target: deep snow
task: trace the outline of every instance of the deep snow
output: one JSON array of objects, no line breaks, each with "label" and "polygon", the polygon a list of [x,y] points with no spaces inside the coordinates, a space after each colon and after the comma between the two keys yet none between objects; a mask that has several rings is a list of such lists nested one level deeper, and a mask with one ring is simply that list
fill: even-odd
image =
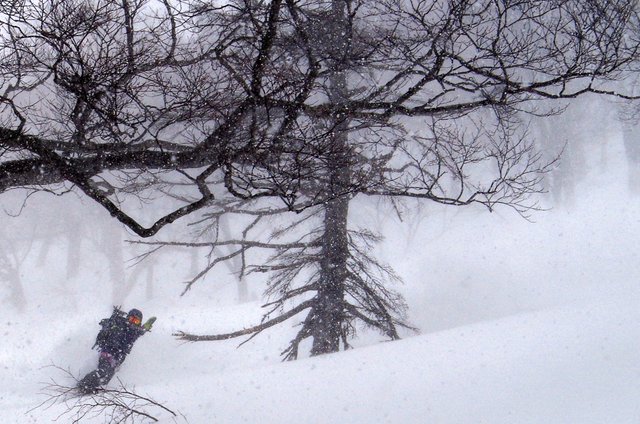
[{"label": "deep snow", "polygon": [[[126,297],[123,307],[139,307],[148,315],[159,316],[153,332],[139,340],[118,375],[122,382],[184,414],[176,422],[203,423],[519,423],[616,424],[640,422],[640,245],[640,197],[629,192],[618,139],[610,144],[608,172],[604,175],[597,163],[586,164],[593,170],[579,188],[579,196],[572,205],[533,215],[536,223],[528,223],[505,209],[492,214],[473,208],[462,209],[426,207],[419,216],[400,223],[377,204],[363,202],[352,209],[353,221],[374,219],[387,238],[377,253],[403,277],[405,284],[399,288],[410,303],[410,321],[420,329],[420,334],[407,334],[402,341],[386,342],[376,334],[363,334],[352,351],[281,364],[278,354],[294,330],[289,325],[261,335],[237,350],[239,340],[215,343],[180,343],[170,336],[176,329],[202,333],[233,330],[256,322],[260,317],[259,301],[237,305],[230,275],[201,284],[180,299],[180,263],[175,264],[175,277],[167,270],[157,276],[162,285],[151,298],[141,286]],[[23,275],[28,308],[22,313],[8,306],[0,310],[0,423],[48,423],[60,415],[64,405],[32,410],[43,400],[42,385],[51,379],[64,382],[64,374],[48,365],[56,364],[78,375],[89,370],[97,358],[90,348],[98,328],[96,322],[110,312],[109,282],[99,256],[82,262],[79,276],[64,287],[64,253],[40,265],[34,257]],[[2,219],[7,233],[21,235],[25,229],[23,218]],[[168,414],[163,414],[160,422],[173,422]],[[86,423],[105,422],[98,417]],[[57,422],[70,422],[67,416]]]}]

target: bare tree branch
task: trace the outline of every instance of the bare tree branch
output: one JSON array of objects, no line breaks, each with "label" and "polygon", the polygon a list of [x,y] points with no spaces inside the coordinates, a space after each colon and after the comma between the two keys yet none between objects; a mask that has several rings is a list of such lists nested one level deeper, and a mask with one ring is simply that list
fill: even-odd
[{"label": "bare tree branch", "polygon": [[43,386],[42,393],[46,398],[41,403],[29,411],[52,409],[58,405],[62,404],[62,411],[55,421],[62,420],[73,423],[80,423],[86,418],[104,417],[105,422],[121,424],[151,422],[160,422],[162,415],[157,414],[168,414],[172,422],[177,423],[179,418],[186,420],[181,414],[172,410],[147,396],[143,396],[128,388],[118,379],[118,387],[100,390],[93,394],[81,395],[76,388],[78,381],[70,371],[52,364],[52,367],[62,372],[67,380],[73,384],[58,383],[54,378]]}]

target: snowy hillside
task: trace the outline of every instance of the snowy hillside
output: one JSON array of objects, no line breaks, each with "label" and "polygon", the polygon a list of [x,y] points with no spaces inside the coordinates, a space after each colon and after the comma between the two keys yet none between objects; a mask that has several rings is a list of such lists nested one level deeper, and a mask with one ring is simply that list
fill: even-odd
[{"label": "snowy hillside", "polygon": [[[120,374],[123,381],[134,382],[138,391],[165,402],[168,407],[181,411],[190,423],[471,423],[637,423],[640,413],[637,397],[640,393],[640,313],[637,306],[640,297],[621,299],[607,299],[597,303],[512,316],[406,339],[398,342],[379,344],[329,356],[282,363],[243,351],[236,353],[231,346],[163,344],[156,340],[170,337],[164,328],[137,347]],[[61,413],[61,405],[48,410],[25,413],[39,397],[30,392],[38,389],[35,380],[54,374],[51,369],[16,365],[18,373],[10,382],[17,388],[3,395],[2,422],[49,422]],[[172,422],[166,413],[162,422]],[[98,419],[85,422],[104,422]]]},{"label": "snowy hillside", "polygon": [[[410,305],[410,321],[420,329],[420,334],[405,333],[403,341],[385,342],[376,334],[363,334],[353,351],[283,363],[278,356],[294,330],[290,324],[261,335],[237,350],[238,340],[215,343],[180,343],[170,336],[175,330],[209,333],[233,330],[257,322],[260,316],[259,302],[236,304],[232,288],[224,279],[197,287],[185,297],[166,274],[157,277],[163,285],[152,297],[142,287],[129,293],[123,307],[140,307],[146,314],[159,316],[153,332],[139,340],[118,375],[124,384],[182,414],[177,423],[444,423],[516,423],[619,424],[640,422],[640,198],[627,191],[624,166],[584,183],[574,205],[535,215],[535,225],[504,211],[491,214],[472,209],[427,209],[421,218],[399,223],[375,205],[363,203],[353,214],[369,221],[373,217],[387,237],[378,254],[398,271],[406,283],[400,288]],[[106,277],[99,272],[100,260],[81,264],[80,274],[64,291],[52,282],[65,278],[57,267],[39,268],[36,257],[24,278],[27,307],[22,313],[10,307],[0,309],[0,423],[52,423],[66,408],[61,404],[35,409],[45,398],[41,393],[43,384],[53,379],[64,384],[66,376],[51,363],[80,375],[94,367],[97,353],[90,350],[97,331],[97,321],[111,311],[110,297],[105,294]],[[174,422],[170,414],[159,413],[160,423]],[[10,224],[9,231],[20,234],[19,219]],[[80,422],[103,423],[106,418],[97,417]],[[69,415],[58,419],[61,423],[71,422]]]}]

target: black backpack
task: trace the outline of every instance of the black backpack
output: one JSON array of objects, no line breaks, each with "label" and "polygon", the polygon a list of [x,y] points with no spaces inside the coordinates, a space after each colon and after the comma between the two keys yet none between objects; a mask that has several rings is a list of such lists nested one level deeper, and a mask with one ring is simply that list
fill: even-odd
[{"label": "black backpack", "polygon": [[126,313],[114,305],[113,311],[110,317],[100,321],[101,330],[99,332],[96,338],[93,348],[98,347],[99,350],[103,349],[107,346],[108,340],[120,331],[122,327],[122,322],[126,320]]}]

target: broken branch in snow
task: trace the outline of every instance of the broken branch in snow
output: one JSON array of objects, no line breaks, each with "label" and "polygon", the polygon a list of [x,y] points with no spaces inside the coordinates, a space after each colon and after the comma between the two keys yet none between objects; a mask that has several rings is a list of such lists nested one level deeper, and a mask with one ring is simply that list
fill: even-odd
[{"label": "broken branch in snow", "polygon": [[41,394],[46,397],[41,403],[27,412],[50,409],[57,405],[62,404],[60,413],[54,421],[68,422],[74,424],[82,422],[86,419],[104,417],[105,423],[122,424],[151,423],[160,422],[161,415],[170,415],[173,423],[178,423],[178,417],[182,417],[186,423],[183,415],[170,409],[161,403],[147,396],[143,396],[128,387],[119,379],[116,387],[112,388],[99,389],[96,393],[88,394],[81,394],[77,388],[78,379],[68,370],[53,364],[52,367],[63,372],[66,380],[70,380],[70,383],[61,383],[53,378],[43,386]]}]

